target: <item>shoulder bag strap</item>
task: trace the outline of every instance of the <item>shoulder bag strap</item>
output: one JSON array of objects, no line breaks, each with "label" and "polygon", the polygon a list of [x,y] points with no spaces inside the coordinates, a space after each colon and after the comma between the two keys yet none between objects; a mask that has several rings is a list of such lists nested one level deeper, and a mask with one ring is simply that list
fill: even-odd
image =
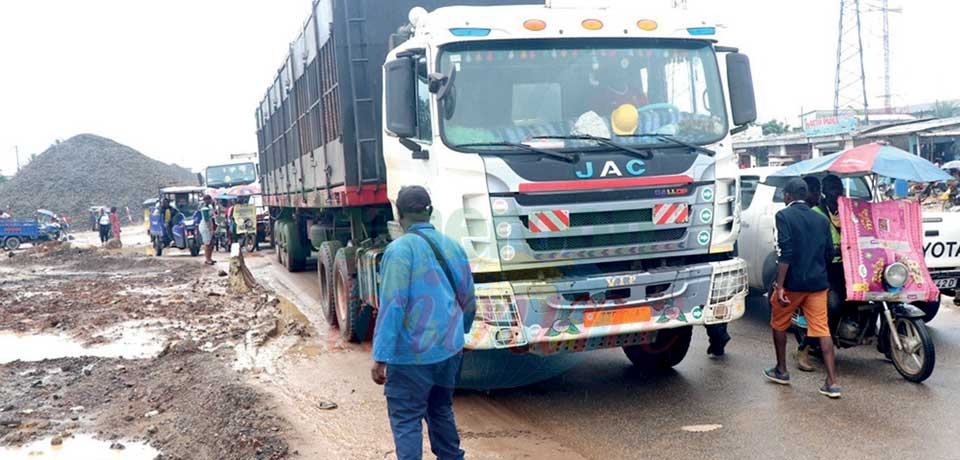
[{"label": "shoulder bag strap", "polygon": [[444,257],[435,242],[418,230],[410,230],[407,232],[416,235],[426,241],[431,248],[449,283],[453,291],[457,304],[461,306],[457,289],[457,285],[454,277]]}]

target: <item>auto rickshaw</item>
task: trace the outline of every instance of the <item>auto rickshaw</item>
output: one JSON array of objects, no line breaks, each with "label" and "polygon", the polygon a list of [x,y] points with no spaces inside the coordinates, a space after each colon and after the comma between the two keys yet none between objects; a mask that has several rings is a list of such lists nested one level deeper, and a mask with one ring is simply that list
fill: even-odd
[{"label": "auto rickshaw", "polygon": [[161,256],[164,248],[173,247],[183,250],[189,250],[191,256],[199,256],[202,244],[199,228],[201,220],[199,208],[206,188],[193,186],[160,188],[158,202],[150,216],[150,237],[156,256]]}]

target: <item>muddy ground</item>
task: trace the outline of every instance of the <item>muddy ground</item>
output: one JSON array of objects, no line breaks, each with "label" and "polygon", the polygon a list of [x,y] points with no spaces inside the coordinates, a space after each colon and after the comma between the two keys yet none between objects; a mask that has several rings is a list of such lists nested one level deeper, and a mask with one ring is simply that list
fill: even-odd
[{"label": "muddy ground", "polygon": [[134,251],[118,252],[75,248],[65,244],[43,246],[0,259],[0,331],[13,331],[21,335],[42,334],[74,338],[88,346],[102,345],[124,335],[149,334],[161,343],[162,352],[156,358],[136,359],[80,357],[28,362],[16,361],[0,365],[0,445],[19,445],[44,437],[86,432],[105,440],[145,441],[161,452],[162,459],[283,459],[292,453],[285,439],[291,425],[276,414],[270,397],[250,385],[236,368],[243,355],[280,336],[304,334],[302,325],[282,321],[277,299],[262,289],[243,296],[227,293],[226,264],[205,268],[197,259],[177,260],[150,258]]},{"label": "muddy ground", "polygon": [[[369,380],[369,345],[344,343],[318,312],[315,273],[289,274],[275,263],[272,251],[246,255],[247,263],[259,285],[254,293],[240,296],[227,293],[228,264],[223,253],[216,267],[205,267],[200,260],[172,251],[161,258],[148,257],[144,244],[129,244],[121,251],[98,250],[80,237],[72,246],[50,245],[0,258],[0,415],[0,458],[5,446],[18,446],[55,436],[65,437],[64,447],[69,449],[71,434],[122,443],[145,442],[159,451],[161,459],[208,460],[305,458],[310,459],[396,459],[382,389]],[[585,458],[513,411],[481,393],[459,393],[455,405],[463,445],[472,460],[528,459],[581,460]],[[69,337],[97,351],[118,345],[126,359],[113,355],[5,362],[3,343],[15,333],[17,337]],[[157,355],[136,359],[145,336]],[[431,458],[429,444],[425,437],[424,458]]]}]

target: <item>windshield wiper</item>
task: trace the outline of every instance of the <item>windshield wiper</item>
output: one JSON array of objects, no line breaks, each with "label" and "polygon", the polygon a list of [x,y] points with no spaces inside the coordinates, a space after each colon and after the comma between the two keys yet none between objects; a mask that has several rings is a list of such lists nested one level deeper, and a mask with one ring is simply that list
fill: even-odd
[{"label": "windshield wiper", "polygon": [[[486,142],[484,143],[473,143],[453,145],[452,148],[499,147],[508,147],[518,149],[537,154],[553,159],[569,163],[576,163],[580,160],[575,156],[538,148],[520,143],[498,142]],[[501,155],[508,152],[492,152],[478,151],[477,154],[484,155]]]},{"label": "windshield wiper", "polygon": [[697,152],[703,153],[710,156],[715,156],[716,152],[708,148],[685,141],[676,138],[668,135],[651,133],[651,134],[644,133],[642,134],[633,134],[620,137],[651,137],[674,144],[680,147],[685,147]]},{"label": "windshield wiper", "polygon": [[615,142],[610,139],[606,138],[589,135],[568,135],[564,136],[538,136],[531,138],[538,140],[587,140],[596,142],[600,144],[618,149],[644,160],[648,160],[652,158],[652,154],[648,151],[643,151]]}]

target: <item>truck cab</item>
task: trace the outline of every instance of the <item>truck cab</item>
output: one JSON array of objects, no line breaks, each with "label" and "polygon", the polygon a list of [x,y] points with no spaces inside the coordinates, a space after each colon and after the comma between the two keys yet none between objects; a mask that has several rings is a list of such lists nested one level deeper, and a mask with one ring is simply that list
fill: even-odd
[{"label": "truck cab", "polygon": [[[622,344],[637,344],[651,339],[657,330],[732,320],[742,314],[743,261],[731,256],[739,226],[736,161],[730,149],[727,100],[740,101],[724,91],[714,29],[674,11],[508,6],[495,8],[457,7],[411,11],[412,36],[388,55],[385,67],[384,155],[387,165],[388,196],[393,201],[402,185],[423,185],[434,195],[434,226],[460,241],[471,258],[481,305],[470,346],[475,349],[526,347],[540,353],[597,348],[613,333]],[[727,69],[730,82],[743,82],[736,72],[742,55],[730,52]]]}]

